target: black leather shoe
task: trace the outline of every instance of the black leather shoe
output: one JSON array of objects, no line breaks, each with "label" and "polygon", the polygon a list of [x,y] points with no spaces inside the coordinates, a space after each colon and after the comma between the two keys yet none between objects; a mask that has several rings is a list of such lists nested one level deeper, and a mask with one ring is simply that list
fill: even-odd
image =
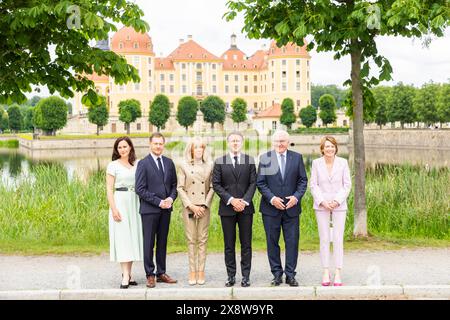
[{"label": "black leather shoe", "polygon": [[273,286],[279,286],[282,282],[282,276],[275,276],[272,281],[271,284]]},{"label": "black leather shoe", "polygon": [[296,277],[286,277],[286,284],[288,284],[292,287],[296,287],[300,285],[298,283],[295,278]]},{"label": "black leather shoe", "polygon": [[227,282],[225,284],[226,287],[229,287],[234,286],[235,282],[235,276],[229,276]]},{"label": "black leather shoe", "polygon": [[241,286],[244,287],[249,287],[250,285],[250,281],[248,277],[243,277],[241,282]]}]

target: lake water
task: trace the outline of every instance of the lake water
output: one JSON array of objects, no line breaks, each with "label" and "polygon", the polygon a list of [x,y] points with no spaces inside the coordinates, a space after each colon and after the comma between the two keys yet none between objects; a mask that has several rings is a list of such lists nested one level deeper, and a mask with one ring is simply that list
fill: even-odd
[{"label": "lake water", "polygon": [[[32,167],[40,163],[59,163],[65,167],[70,177],[76,175],[83,179],[88,177],[92,172],[100,169],[104,169],[111,160],[112,149],[82,149],[60,150],[44,150],[34,151],[21,147],[18,149],[0,149],[0,183],[7,184],[13,183],[27,175]],[[400,165],[407,164],[432,168],[450,167],[450,150],[418,149],[366,148],[366,165],[372,167],[378,164],[391,164]],[[292,146],[290,149],[302,153],[305,161],[306,166],[310,166],[313,159],[320,156],[320,151],[318,146],[312,145],[303,145],[299,146]],[[183,159],[184,147],[180,145],[180,147],[176,147],[171,150],[166,150],[165,155],[170,157],[177,163]],[[352,160],[352,150],[345,146],[339,147],[339,156]],[[136,148],[137,158],[143,158],[149,153],[149,148]],[[267,149],[253,149],[246,152],[256,157],[260,154],[267,151]],[[224,154],[224,150],[212,150],[211,157],[215,158]]]}]

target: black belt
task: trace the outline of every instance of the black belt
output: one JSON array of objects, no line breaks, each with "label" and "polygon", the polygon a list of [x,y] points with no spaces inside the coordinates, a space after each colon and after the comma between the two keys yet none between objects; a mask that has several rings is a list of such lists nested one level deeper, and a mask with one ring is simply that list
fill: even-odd
[{"label": "black belt", "polygon": [[118,187],[120,188],[115,188],[115,191],[134,191],[136,190],[132,187],[129,188],[125,187]]}]

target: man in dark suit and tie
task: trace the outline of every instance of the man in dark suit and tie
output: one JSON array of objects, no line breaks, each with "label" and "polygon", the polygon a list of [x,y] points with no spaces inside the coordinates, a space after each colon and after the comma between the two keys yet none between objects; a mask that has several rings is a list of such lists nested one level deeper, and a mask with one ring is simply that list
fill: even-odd
[{"label": "man in dark suit and tie", "polygon": [[254,206],[252,201],[256,188],[256,169],[253,157],[240,153],[243,143],[243,135],[239,132],[234,132],[228,135],[227,140],[230,151],[229,153],[217,159],[214,164],[212,181],[214,190],[220,198],[219,212],[224,236],[225,254],[225,261],[228,278],[225,284],[228,288],[235,284],[236,264],[235,250],[236,240],[236,225],[239,225],[239,237],[241,245],[241,267],[242,277],[241,286],[246,287],[250,286],[250,276],[252,253],[252,227],[254,210]]},{"label": "man in dark suit and tie", "polygon": [[[144,244],[143,243],[144,255],[144,264],[147,280],[147,287],[151,288],[155,287],[156,282],[174,283],[178,282],[166,274],[166,262],[167,240],[172,209],[172,205],[177,196],[177,180],[175,167],[172,160],[162,155],[164,149],[165,139],[163,135],[159,133],[153,133],[150,138],[150,154],[138,163],[136,171],[136,183],[135,190],[140,199],[140,212],[142,220]],[[156,238],[156,273],[153,259],[155,243]]]},{"label": "man in dark suit and tie", "polygon": [[[271,284],[277,286],[282,283],[282,274],[286,273],[286,283],[292,286],[299,286],[295,278],[299,245],[299,219],[301,212],[301,200],[307,188],[307,178],[302,155],[288,149],[289,141],[289,135],[286,131],[280,130],[275,132],[272,138],[273,150],[261,155],[258,169],[257,186],[262,196],[260,206],[266,235],[268,255],[271,271],[274,277]],[[284,271],[281,262],[279,241],[281,228],[284,236],[286,255],[285,268]]]}]

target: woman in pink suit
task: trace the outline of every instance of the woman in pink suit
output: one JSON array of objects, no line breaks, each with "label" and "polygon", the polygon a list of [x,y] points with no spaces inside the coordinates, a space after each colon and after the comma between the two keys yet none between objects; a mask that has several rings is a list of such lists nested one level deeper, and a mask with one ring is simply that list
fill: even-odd
[{"label": "woman in pink suit", "polygon": [[[330,136],[326,136],[321,140],[320,149],[323,156],[312,161],[311,182],[310,186],[314,201],[314,208],[317,220],[320,240],[320,251],[321,263],[324,270],[322,281],[323,286],[330,286],[329,262],[330,250],[330,238],[332,238],[334,259],[336,271],[335,270],[334,286],[342,286],[341,271],[343,263],[343,243],[347,206],[347,198],[351,189],[351,180],[349,167],[346,159],[336,156],[338,149],[336,139]],[[332,223],[332,229],[330,229],[330,216]]]}]

